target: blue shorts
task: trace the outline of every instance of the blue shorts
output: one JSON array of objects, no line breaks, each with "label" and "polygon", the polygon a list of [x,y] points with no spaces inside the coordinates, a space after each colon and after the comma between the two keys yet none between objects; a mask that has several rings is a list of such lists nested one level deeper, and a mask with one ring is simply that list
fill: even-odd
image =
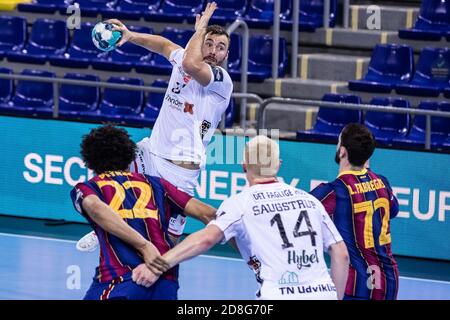
[{"label": "blue shorts", "polygon": [[131,272],[110,282],[101,283],[96,280],[93,281],[84,298],[84,300],[178,300],[177,293],[179,286],[177,281],[175,281],[160,279],[149,288],[136,284],[131,278]]},{"label": "blue shorts", "polygon": [[348,295],[344,294],[343,300],[371,300],[367,298],[365,298],[353,296]]}]

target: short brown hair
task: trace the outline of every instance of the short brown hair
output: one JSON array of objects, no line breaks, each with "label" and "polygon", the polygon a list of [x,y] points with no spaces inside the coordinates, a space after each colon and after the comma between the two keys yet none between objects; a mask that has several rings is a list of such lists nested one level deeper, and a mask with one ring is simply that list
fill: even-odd
[{"label": "short brown hair", "polygon": [[206,28],[206,34],[219,35],[225,35],[230,43],[230,36],[224,27],[217,25],[211,25]]}]

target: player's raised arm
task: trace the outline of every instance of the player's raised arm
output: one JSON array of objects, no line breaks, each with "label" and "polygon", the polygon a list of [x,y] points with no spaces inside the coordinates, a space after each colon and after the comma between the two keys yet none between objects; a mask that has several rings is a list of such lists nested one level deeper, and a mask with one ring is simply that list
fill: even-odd
[{"label": "player's raised arm", "polygon": [[[204,54],[202,51],[203,42],[208,45],[205,41],[206,32],[209,21],[217,6],[215,2],[207,4],[204,12],[200,15],[196,15],[195,32],[186,47],[185,55],[182,64],[183,69],[199,83],[203,86],[207,86],[211,82],[212,74],[210,65],[204,61]],[[216,44],[212,43],[209,45],[213,46]],[[227,49],[225,45],[225,50]]]},{"label": "player's raised arm", "polygon": [[151,51],[159,54],[164,56],[168,61],[172,51],[182,48],[180,46],[174,43],[168,39],[158,35],[154,35],[135,32],[130,31],[122,22],[116,19],[111,19],[106,21],[106,22],[114,24],[114,29],[122,32],[122,37],[120,41],[117,45],[119,47],[128,41],[135,44],[145,48]]}]

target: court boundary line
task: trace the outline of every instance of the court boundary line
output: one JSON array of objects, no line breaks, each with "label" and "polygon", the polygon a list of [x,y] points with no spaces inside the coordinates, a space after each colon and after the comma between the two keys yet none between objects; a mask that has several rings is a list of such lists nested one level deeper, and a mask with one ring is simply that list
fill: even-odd
[{"label": "court boundary line", "polygon": [[[48,237],[36,236],[17,234],[12,234],[8,233],[0,232],[0,236],[5,236],[23,238],[42,240],[59,242],[72,243],[76,243],[76,240],[71,240],[63,239]],[[446,284],[450,285],[450,281],[438,280],[431,279],[419,278],[400,276],[401,279],[411,280],[425,282],[430,282],[437,283]],[[224,257],[212,255],[199,255],[199,257],[222,260],[236,261],[240,261],[244,263],[243,259],[228,257]]]}]

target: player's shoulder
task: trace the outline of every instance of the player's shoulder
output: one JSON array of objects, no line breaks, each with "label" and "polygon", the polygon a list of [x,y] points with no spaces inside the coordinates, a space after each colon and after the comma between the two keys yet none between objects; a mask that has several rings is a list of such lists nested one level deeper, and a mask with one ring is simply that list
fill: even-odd
[{"label": "player's shoulder", "polygon": [[210,66],[212,71],[213,77],[213,83],[220,84],[232,84],[232,82],[231,78],[229,74],[225,69],[220,66]]},{"label": "player's shoulder", "polygon": [[337,182],[337,179],[330,182],[322,183],[317,186],[312,190],[310,192],[311,195],[317,199],[321,200],[327,196],[329,194],[335,191],[336,190],[338,181]]}]

